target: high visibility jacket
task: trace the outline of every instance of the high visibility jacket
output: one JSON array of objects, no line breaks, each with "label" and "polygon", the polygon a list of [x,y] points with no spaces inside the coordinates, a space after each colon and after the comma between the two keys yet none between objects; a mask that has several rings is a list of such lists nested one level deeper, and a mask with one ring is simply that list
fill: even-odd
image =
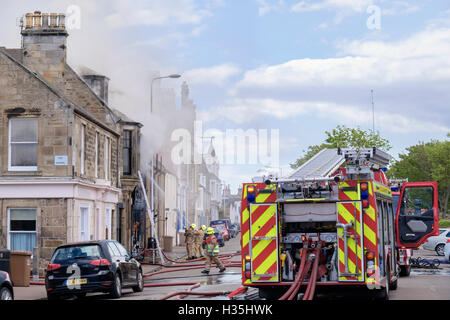
[{"label": "high visibility jacket", "polygon": [[214,235],[210,235],[212,236],[207,237],[206,242],[206,251],[209,256],[214,256],[219,254],[219,245],[215,236]]}]

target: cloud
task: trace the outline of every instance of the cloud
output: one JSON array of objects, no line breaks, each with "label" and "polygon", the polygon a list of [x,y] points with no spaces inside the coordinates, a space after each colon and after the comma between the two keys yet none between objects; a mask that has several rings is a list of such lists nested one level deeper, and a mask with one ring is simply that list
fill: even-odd
[{"label": "cloud", "polygon": [[[231,99],[227,104],[206,112],[199,112],[199,118],[207,122],[223,119],[239,124],[251,122],[259,118],[270,118],[273,120],[286,120],[300,117],[301,116],[316,117],[320,119],[332,119],[338,123],[354,127],[364,125],[368,126],[372,124],[371,110],[364,106],[312,101],[287,101],[272,99],[248,98],[246,99]],[[379,129],[396,133],[423,132],[446,132],[450,131],[450,126],[436,124],[435,122],[415,119],[406,114],[402,114],[390,111],[381,111],[376,113],[376,122]]]},{"label": "cloud", "polygon": [[190,83],[193,84],[222,85],[228,81],[232,77],[237,75],[241,73],[241,70],[235,65],[231,63],[226,63],[224,64],[218,65],[210,67],[193,69],[187,71],[183,73],[183,77]]},{"label": "cloud", "polygon": [[139,0],[116,0],[112,2],[112,13],[106,16],[105,20],[108,26],[112,28],[117,28],[129,26],[137,26],[141,25],[152,26],[166,26],[176,24],[199,24],[203,19],[212,15],[209,9],[199,7],[194,0],[155,0],[151,1]]},{"label": "cloud", "polygon": [[[416,132],[450,132],[450,116],[448,109],[450,76],[450,28],[429,28],[400,41],[343,41],[337,44],[340,56],[320,59],[294,59],[278,65],[263,66],[247,71],[233,88],[229,100],[220,105],[215,111],[202,114],[203,119],[210,121],[221,118],[237,123],[249,122],[264,117],[282,120],[307,115],[314,115],[320,118],[326,118],[350,125],[371,125],[370,90],[375,89],[376,126],[397,133]],[[245,117],[236,117],[237,114],[245,114]]]},{"label": "cloud", "polygon": [[421,8],[420,6],[411,4],[405,1],[400,0],[396,1],[388,0],[325,0],[319,1],[303,0],[291,6],[290,11],[296,13],[303,13],[326,10],[335,12],[336,14],[334,21],[335,24],[339,24],[348,16],[354,14],[368,14],[368,8],[374,5],[380,9],[383,15],[405,15],[414,13],[419,11]]},{"label": "cloud", "polygon": [[303,12],[323,10],[325,9],[330,10],[340,10],[361,12],[365,11],[367,7],[373,3],[373,0],[326,0],[321,2],[315,1],[301,1],[292,6],[291,9],[292,12]]},{"label": "cloud", "polygon": [[284,0],[274,0],[276,1],[270,0],[256,0],[256,1],[258,5],[258,12],[260,16],[263,16],[269,13],[274,12],[278,12],[282,9],[283,9],[285,5]]}]

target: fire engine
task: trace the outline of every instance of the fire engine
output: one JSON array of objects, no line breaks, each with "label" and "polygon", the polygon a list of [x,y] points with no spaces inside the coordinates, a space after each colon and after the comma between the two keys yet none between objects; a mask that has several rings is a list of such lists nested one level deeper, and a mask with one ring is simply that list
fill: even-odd
[{"label": "fire engine", "polygon": [[[398,265],[400,270],[399,273],[400,276],[409,276],[411,271],[411,265],[410,261],[413,254],[413,249],[404,247],[403,246],[398,248]],[[399,201],[400,197],[400,191],[404,183],[410,186],[418,185],[414,182],[408,183],[408,179],[392,179],[388,181],[392,192],[393,202],[394,213],[395,211],[397,216],[399,214],[397,211],[401,209],[398,206]]]},{"label": "fire engine", "polygon": [[397,265],[399,258],[399,248],[410,249],[417,248],[430,236],[438,234],[437,182],[422,182],[411,185],[405,183],[401,187],[397,209],[394,211],[394,198],[383,170],[392,158],[387,153],[375,148],[363,149],[324,149],[304,164],[290,176],[285,178],[269,178],[262,182],[244,183],[241,210],[242,282],[244,286],[258,288],[260,297],[270,299],[291,300],[296,299],[311,300],[316,293],[340,288],[365,290],[379,298],[388,299],[390,290],[396,290],[399,276]]}]

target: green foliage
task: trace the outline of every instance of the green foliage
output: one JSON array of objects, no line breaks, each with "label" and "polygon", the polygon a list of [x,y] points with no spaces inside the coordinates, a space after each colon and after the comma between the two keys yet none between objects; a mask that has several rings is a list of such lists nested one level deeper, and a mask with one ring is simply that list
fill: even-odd
[{"label": "green foliage", "polygon": [[439,227],[442,228],[450,228],[450,220],[442,219],[440,219],[439,223]]},{"label": "green foliage", "polygon": [[387,139],[382,138],[379,134],[379,132],[375,133],[357,128],[348,128],[345,126],[338,126],[330,132],[326,131],[327,137],[326,141],[329,148],[367,148],[376,147],[384,150],[389,151],[392,147]]},{"label": "green foliage", "polygon": [[338,125],[337,127],[330,132],[326,131],[327,138],[323,144],[310,146],[309,145],[308,149],[303,151],[304,155],[291,164],[291,168],[296,169],[302,165],[323,149],[328,148],[367,148],[376,147],[387,151],[392,148],[388,140],[381,137],[378,132],[375,134],[370,131],[366,131],[356,127],[356,129]]},{"label": "green foliage", "polygon": [[399,155],[399,160],[394,161],[387,174],[389,178],[401,179],[406,178],[410,181],[438,181],[440,209],[443,218],[445,217],[448,209],[448,202],[450,194],[450,140],[443,141],[433,140],[427,143],[422,142],[416,145],[411,146],[406,149],[407,153]]}]

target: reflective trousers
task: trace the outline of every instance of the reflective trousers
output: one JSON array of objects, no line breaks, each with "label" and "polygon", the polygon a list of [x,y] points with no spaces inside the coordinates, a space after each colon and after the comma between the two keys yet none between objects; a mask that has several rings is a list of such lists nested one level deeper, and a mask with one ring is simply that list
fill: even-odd
[{"label": "reflective trousers", "polygon": [[214,256],[206,255],[206,259],[205,270],[209,271],[212,263],[213,261],[216,264],[219,269],[223,269],[223,266],[220,260],[217,256]]}]

